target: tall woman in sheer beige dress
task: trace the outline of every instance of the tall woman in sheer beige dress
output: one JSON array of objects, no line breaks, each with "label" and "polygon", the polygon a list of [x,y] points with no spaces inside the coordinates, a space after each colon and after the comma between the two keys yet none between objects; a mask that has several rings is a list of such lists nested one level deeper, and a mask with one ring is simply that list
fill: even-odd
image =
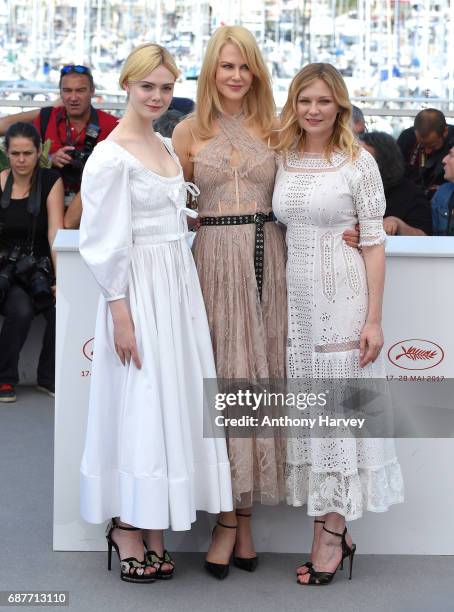
[{"label": "tall woman in sheer beige dress", "polygon": [[[183,167],[186,180],[194,181],[199,188],[198,211],[202,222],[194,243],[193,251],[207,311],[219,378],[283,378],[285,369],[286,320],[285,245],[281,229],[271,219],[271,201],[275,176],[275,156],[268,143],[274,124],[275,111],[269,75],[255,40],[249,31],[239,26],[219,28],[209,42],[199,79],[196,113],[175,127],[173,143]],[[206,568],[218,578],[227,576],[229,559],[233,551],[236,566],[253,572],[257,564],[249,520],[253,501],[276,505],[283,497],[282,443],[277,430],[274,438],[234,438],[227,431],[229,456],[231,464],[233,493],[236,512],[221,513],[206,560]],[[263,274],[253,265],[257,227],[252,217],[263,221],[264,243]],[[246,216],[246,223],[236,224],[240,216]]]}]

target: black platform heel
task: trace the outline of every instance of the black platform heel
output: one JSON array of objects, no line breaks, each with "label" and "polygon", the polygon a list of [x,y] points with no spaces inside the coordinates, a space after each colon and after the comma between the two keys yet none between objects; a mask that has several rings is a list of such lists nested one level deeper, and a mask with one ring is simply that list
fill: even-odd
[{"label": "black platform heel", "polygon": [[145,572],[146,566],[145,561],[140,561],[132,556],[121,560],[118,544],[112,539],[112,533],[115,529],[119,529],[127,531],[134,531],[139,530],[139,528],[120,525],[118,520],[113,518],[108,525],[106,533],[106,537],[108,545],[108,570],[111,571],[112,549],[114,548],[120,561],[121,572],[120,576],[123,581],[135,583],[149,583],[154,582],[155,578],[154,574],[146,574]]},{"label": "black platform heel", "polygon": [[[174,573],[175,568],[175,564],[173,559],[167,550],[164,550],[161,558],[155,551],[151,550],[147,550],[145,556],[146,565],[153,567],[157,570],[155,575],[156,579],[166,580],[171,579]],[[165,563],[171,565],[171,569],[163,570],[162,567]],[[144,543],[145,547],[146,547],[145,541]]]},{"label": "black platform heel", "polygon": [[356,549],[356,545],[354,544],[350,547],[347,543],[345,537],[347,530],[346,526],[342,534],[341,534],[328,530],[324,525],[323,530],[331,534],[341,538],[342,558],[338,566],[334,572],[330,572],[316,571],[312,565],[308,567],[309,581],[306,583],[299,582],[297,579],[298,584],[305,586],[306,585],[313,585],[320,586],[330,584],[338,570],[340,569],[344,558],[349,557],[350,564],[349,579],[350,581],[352,577],[353,560]]},{"label": "black platform heel", "polygon": [[[229,572],[229,563],[223,564],[213,563],[206,560],[204,566],[207,571],[216,578],[220,580],[224,579],[228,576]],[[229,529],[236,529],[238,526],[232,526],[223,524],[218,521],[214,527],[212,531],[212,537],[214,532],[218,526]]]},{"label": "black platform heel", "polygon": [[[240,569],[251,572],[255,571],[258,565],[258,554],[254,557],[250,558],[244,558],[233,555],[233,561],[235,566]],[[237,517],[249,518],[252,516],[251,513],[247,514],[236,512]]]}]

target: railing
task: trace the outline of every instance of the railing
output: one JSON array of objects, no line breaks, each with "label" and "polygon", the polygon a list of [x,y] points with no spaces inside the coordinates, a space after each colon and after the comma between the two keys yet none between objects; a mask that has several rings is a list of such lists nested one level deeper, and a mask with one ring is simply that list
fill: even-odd
[{"label": "railing", "polygon": [[[432,107],[438,108],[443,111],[448,120],[454,118],[454,101],[440,98],[412,98],[352,97],[352,102],[360,107],[366,117],[369,129],[378,129],[390,132],[395,136],[403,129],[413,124],[412,118],[423,108]],[[17,89],[0,89],[0,115],[6,115],[32,109],[41,108],[53,103],[58,96],[58,89]],[[122,111],[126,108],[125,92],[115,91],[98,91],[97,98],[108,98],[97,102],[95,96],[94,107],[109,111]],[[5,99],[5,95],[12,95],[28,96],[45,95],[48,100],[20,99]],[[276,96],[278,100],[282,97],[282,92],[277,92]],[[185,95],[177,89],[176,94]]]},{"label": "railing", "polygon": [[[361,106],[361,109],[365,116],[375,116],[414,117],[423,107],[418,109],[406,108],[377,108]],[[8,100],[0,99],[0,107],[11,108],[17,109],[13,112],[20,112],[29,109],[34,109],[48,106],[53,101],[30,100],[32,101],[20,100]],[[104,110],[124,110],[127,104],[123,102],[94,102],[92,106]],[[370,102],[370,99],[364,98],[351,98],[352,102],[356,104],[366,103]],[[454,118],[454,111],[443,111],[447,118]],[[436,100],[430,100],[430,106],[435,105]],[[394,98],[393,102],[397,103],[401,101]],[[426,103],[425,107],[427,107],[427,100],[423,99]]]}]

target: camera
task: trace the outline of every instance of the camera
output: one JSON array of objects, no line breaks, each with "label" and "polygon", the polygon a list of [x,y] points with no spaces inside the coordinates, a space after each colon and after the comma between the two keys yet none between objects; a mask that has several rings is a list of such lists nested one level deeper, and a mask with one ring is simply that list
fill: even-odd
[{"label": "camera", "polygon": [[73,160],[69,164],[74,168],[81,170],[83,169],[88,158],[92,151],[88,152],[84,149],[80,150],[75,149],[67,152]]},{"label": "camera", "polygon": [[0,303],[4,300],[9,289],[15,278],[16,265],[21,255],[21,247],[16,245],[11,250],[3,246],[0,250]]},{"label": "camera", "polygon": [[51,287],[53,282],[51,260],[46,256],[36,258],[31,254],[26,254],[22,252],[21,246],[16,245],[9,249],[4,248],[0,249],[0,303],[3,301],[12,283],[16,280],[28,291],[33,300],[34,306],[38,313],[53,305],[54,301]]},{"label": "camera", "polygon": [[43,256],[36,259],[32,254],[23,254],[17,261],[15,269],[16,278],[24,287],[28,291],[34,302],[35,309],[40,312],[53,304],[54,300],[51,288],[52,284],[52,267],[49,257]]},{"label": "camera", "polygon": [[97,139],[99,134],[99,127],[92,123],[87,125],[83,149],[75,149],[67,152],[73,160],[61,169],[61,173],[63,174],[65,183],[79,183],[81,179],[81,173],[88,159],[97,143]]}]

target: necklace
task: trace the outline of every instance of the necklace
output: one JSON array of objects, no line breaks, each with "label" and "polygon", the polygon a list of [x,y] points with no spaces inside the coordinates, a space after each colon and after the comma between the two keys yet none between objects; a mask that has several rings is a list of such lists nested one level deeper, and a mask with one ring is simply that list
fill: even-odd
[{"label": "necklace", "polygon": [[[14,199],[24,199],[28,194],[29,196],[30,188],[30,184],[26,189],[23,194],[20,195],[16,193],[13,195],[15,195]],[[14,188],[13,186],[13,190],[14,192]]]}]

